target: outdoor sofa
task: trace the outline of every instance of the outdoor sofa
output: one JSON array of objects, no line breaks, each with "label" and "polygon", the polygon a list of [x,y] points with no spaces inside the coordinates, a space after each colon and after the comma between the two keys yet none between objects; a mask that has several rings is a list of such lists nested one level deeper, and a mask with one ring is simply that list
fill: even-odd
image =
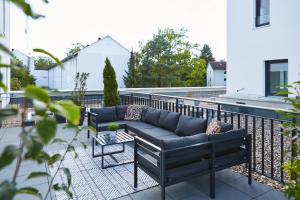
[{"label": "outdoor sofa", "polygon": [[221,128],[221,132],[217,134],[206,134],[207,120],[202,118],[197,118],[186,116],[182,114],[148,107],[144,107],[141,116],[141,120],[135,121],[126,121],[124,119],[127,108],[126,104],[120,106],[103,108],[91,109],[88,115],[88,125],[94,127],[98,132],[107,130],[107,127],[110,122],[114,122],[118,123],[120,129],[125,129],[126,132],[130,131],[135,134],[134,151],[134,187],[137,188],[138,167],[158,182],[161,188],[161,199],[165,199],[165,187],[202,175],[210,174],[210,197],[215,198],[215,172],[221,170],[244,163],[248,165],[248,183],[251,184],[251,135],[247,134],[246,129],[233,130],[233,125],[218,121],[218,124]]}]

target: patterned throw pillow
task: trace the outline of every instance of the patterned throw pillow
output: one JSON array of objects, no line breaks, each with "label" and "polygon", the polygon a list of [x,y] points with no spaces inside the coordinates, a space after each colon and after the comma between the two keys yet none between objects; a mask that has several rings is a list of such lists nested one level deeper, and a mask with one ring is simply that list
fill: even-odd
[{"label": "patterned throw pillow", "polygon": [[218,121],[217,120],[213,120],[213,122],[212,120],[207,128],[206,133],[206,134],[211,135],[217,134],[221,132],[221,128],[218,124]]},{"label": "patterned throw pillow", "polygon": [[139,105],[129,105],[127,108],[126,114],[125,115],[124,120],[140,120],[141,118],[142,113],[142,109],[143,107]]}]

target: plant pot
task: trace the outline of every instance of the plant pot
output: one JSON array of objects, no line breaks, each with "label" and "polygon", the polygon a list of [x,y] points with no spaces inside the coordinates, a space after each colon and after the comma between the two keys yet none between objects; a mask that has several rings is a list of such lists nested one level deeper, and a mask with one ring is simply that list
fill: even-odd
[{"label": "plant pot", "polygon": [[86,107],[81,107],[80,112],[80,120],[78,125],[80,126],[83,125],[84,119],[85,119]]}]

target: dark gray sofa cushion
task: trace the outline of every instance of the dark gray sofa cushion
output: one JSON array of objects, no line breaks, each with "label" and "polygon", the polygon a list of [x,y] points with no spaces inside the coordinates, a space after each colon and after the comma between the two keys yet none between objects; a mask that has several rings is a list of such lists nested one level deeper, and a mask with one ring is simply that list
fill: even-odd
[{"label": "dark gray sofa cushion", "polygon": [[117,119],[120,120],[124,120],[125,115],[127,111],[127,107],[129,106],[125,105],[118,105],[117,107],[116,105],[116,109]]},{"label": "dark gray sofa cushion", "polygon": [[160,146],[161,140],[164,139],[178,138],[180,136],[178,136],[171,131],[164,129],[156,127],[156,128],[147,129],[141,130],[140,131],[138,134],[139,136],[152,143],[158,146]]},{"label": "dark gray sofa cushion", "polygon": [[155,126],[159,126],[158,122],[159,122],[160,113],[161,111],[157,109],[152,108],[148,108],[146,114],[145,112],[145,116],[144,121],[147,123],[151,124]]},{"label": "dark gray sofa cushion", "polygon": [[179,118],[178,124],[176,129],[175,132],[177,135],[182,136],[187,136],[194,135],[200,133],[205,133],[206,129],[207,123],[206,119],[190,117],[188,116],[181,115]]},{"label": "dark gray sofa cushion", "polygon": [[145,121],[145,116],[147,111],[149,107],[148,106],[144,106],[142,110],[141,121]]},{"label": "dark gray sofa cushion", "polygon": [[[106,122],[102,123],[99,123],[97,129],[98,133],[100,131],[108,131],[108,125],[112,122]],[[119,125],[119,129],[125,129],[126,127],[126,122],[128,121],[123,121],[123,120],[121,121],[116,121],[113,123],[117,123]]]},{"label": "dark gray sofa cushion", "polygon": [[174,132],[176,130],[178,122],[180,115],[180,113],[170,112],[171,111],[162,110],[160,115],[159,122],[159,126],[163,128],[167,129]]},{"label": "dark gray sofa cushion", "polygon": [[162,139],[161,142],[161,148],[165,149],[166,150],[176,148],[183,147],[191,145],[208,141],[208,135],[203,133],[194,135],[191,136],[179,137],[171,139]]},{"label": "dark gray sofa cushion", "polygon": [[110,122],[117,121],[116,107],[104,107],[102,108],[91,108],[90,111],[91,112],[95,113],[99,115],[99,121],[97,122]]}]

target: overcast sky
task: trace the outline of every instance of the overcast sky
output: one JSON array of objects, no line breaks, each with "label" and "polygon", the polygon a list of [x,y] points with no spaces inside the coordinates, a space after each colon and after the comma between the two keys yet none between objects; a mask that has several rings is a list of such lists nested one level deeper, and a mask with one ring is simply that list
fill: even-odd
[{"label": "overcast sky", "polygon": [[46,18],[37,20],[28,20],[28,28],[29,37],[27,41],[25,33],[26,20],[19,10],[12,6],[11,13],[11,47],[22,51],[27,54],[28,50],[27,45],[31,48],[44,48],[60,58],[65,57],[66,49],[74,43],[79,42],[85,44],[89,44],[96,41],[98,37],[102,37],[110,35],[122,44],[129,49],[133,48],[137,50],[139,41],[146,41],[151,38],[158,28],[170,28],[179,29],[183,27],[188,29],[189,41],[201,44],[208,43],[212,48],[214,55],[217,59],[226,59],[226,0],[49,0],[50,4],[43,4],[36,0],[32,0],[35,11],[46,15]]}]

